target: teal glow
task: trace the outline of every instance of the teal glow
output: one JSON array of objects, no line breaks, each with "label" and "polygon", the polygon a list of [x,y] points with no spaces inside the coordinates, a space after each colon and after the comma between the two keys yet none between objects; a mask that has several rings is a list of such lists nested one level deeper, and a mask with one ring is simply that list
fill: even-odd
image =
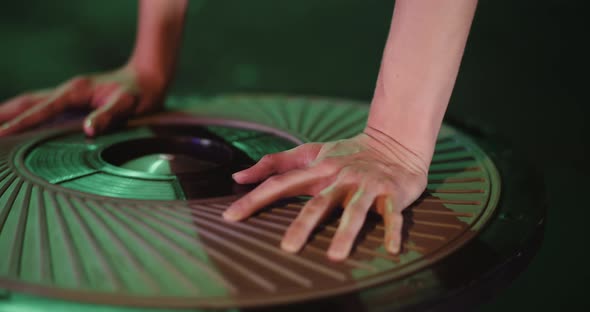
[{"label": "teal glow", "polygon": [[157,160],[149,167],[148,172],[151,173],[157,172],[159,167],[160,167],[164,164],[164,160],[160,159],[161,160]]}]

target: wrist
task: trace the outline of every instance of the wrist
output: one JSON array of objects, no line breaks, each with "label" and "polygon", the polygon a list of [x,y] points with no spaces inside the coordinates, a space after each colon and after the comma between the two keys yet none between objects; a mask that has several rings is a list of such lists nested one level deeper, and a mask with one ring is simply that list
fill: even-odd
[{"label": "wrist", "polygon": [[447,105],[437,105],[432,102],[417,101],[406,99],[389,100],[384,97],[375,96],[371,105],[371,109],[365,130],[382,133],[381,134],[391,138],[407,149],[420,156],[423,161],[429,164],[431,160],[444,113],[444,109]]},{"label": "wrist", "polygon": [[397,163],[405,163],[407,168],[419,175],[427,175],[431,157],[427,157],[412,148],[407,146],[398,140],[398,138],[392,136],[380,130],[369,125],[367,125],[362,134],[364,136],[368,139],[368,144],[374,148],[383,152],[387,157],[389,159],[393,160]]},{"label": "wrist", "polygon": [[165,70],[157,66],[151,66],[152,64],[141,62],[135,58],[132,57],[121,69],[122,73],[123,71],[133,79],[141,90],[151,90],[156,93],[163,93],[167,87],[171,78],[169,73]]},{"label": "wrist", "polygon": [[153,112],[162,109],[169,81],[166,75],[159,71],[139,66],[131,60],[115,72],[115,75],[119,76],[121,80],[126,81],[127,85],[132,88],[139,101],[136,108],[136,113],[141,114]]}]

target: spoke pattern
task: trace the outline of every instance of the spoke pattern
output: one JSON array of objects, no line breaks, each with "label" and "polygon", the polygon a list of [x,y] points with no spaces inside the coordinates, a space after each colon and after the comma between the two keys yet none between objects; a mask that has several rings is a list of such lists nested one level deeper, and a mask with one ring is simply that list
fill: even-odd
[{"label": "spoke pattern", "polygon": [[[427,190],[416,203],[404,211],[403,248],[399,255],[388,254],[383,247],[384,228],[379,216],[371,212],[349,259],[335,264],[326,258],[326,251],[339,226],[339,210],[318,227],[300,254],[291,254],[280,250],[280,242],[286,230],[305,204],[304,200],[274,203],[242,223],[227,223],[220,216],[235,198],[229,197],[194,201],[181,199],[175,179],[145,179],[117,176],[101,167],[99,151],[102,147],[131,138],[150,136],[149,127],[139,127],[105,136],[90,145],[85,143],[81,134],[69,132],[47,139],[41,134],[0,140],[0,288],[24,285],[41,293],[64,298],[82,298],[100,303],[149,300],[155,305],[174,306],[180,302],[185,306],[221,308],[264,304],[270,301],[287,303],[303,298],[325,296],[359,289],[407,275],[410,266],[414,270],[425,268],[450,250],[458,248],[488,221],[499,195],[497,172],[485,154],[466,137],[451,127],[442,126],[430,170]],[[290,136],[302,142],[335,140],[353,136],[363,129],[368,109],[359,103],[319,98],[268,96],[226,96],[213,98],[171,99],[182,113],[253,123],[262,127],[239,131],[222,125],[210,126],[210,131],[232,142],[254,160],[267,153],[289,148],[293,140],[274,140],[274,135]],[[178,122],[173,114],[171,119],[159,118],[159,124]]]}]

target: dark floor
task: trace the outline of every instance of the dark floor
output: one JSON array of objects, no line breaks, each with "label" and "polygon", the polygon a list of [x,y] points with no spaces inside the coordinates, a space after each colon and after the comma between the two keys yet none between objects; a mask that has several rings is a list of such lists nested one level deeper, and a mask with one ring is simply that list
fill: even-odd
[{"label": "dark floor", "polygon": [[[535,1],[481,1],[448,115],[509,141],[543,173],[549,204],[548,219],[544,244],[527,271],[494,301],[482,307],[483,311],[512,310],[554,310],[586,305],[585,291],[590,272],[590,257],[584,246],[590,210],[582,195],[590,189],[587,181],[590,174],[586,161],[588,157],[588,103],[583,103],[588,51],[579,43],[588,37],[580,1],[539,0]],[[178,94],[237,92],[266,92],[320,95],[370,100],[394,2],[335,0],[311,1],[218,1],[192,0],[178,74],[171,93]],[[74,1],[35,1],[4,2],[0,6],[0,99],[31,89],[50,86],[76,74],[114,68],[125,61],[133,43],[135,1]]]}]

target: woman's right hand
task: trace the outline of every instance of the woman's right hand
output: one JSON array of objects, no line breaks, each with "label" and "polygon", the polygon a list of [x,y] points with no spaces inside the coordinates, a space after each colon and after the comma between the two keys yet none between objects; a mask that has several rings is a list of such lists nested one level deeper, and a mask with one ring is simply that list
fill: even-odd
[{"label": "woman's right hand", "polygon": [[103,73],[79,76],[69,80],[52,89],[24,93],[0,104],[0,137],[22,132],[49,120],[68,109],[88,109],[92,111],[86,118],[84,122],[84,132],[91,137],[104,132],[116,122],[121,121],[133,116],[154,112],[161,108],[164,96],[167,80],[157,75],[143,75],[130,64],[117,70]]}]

